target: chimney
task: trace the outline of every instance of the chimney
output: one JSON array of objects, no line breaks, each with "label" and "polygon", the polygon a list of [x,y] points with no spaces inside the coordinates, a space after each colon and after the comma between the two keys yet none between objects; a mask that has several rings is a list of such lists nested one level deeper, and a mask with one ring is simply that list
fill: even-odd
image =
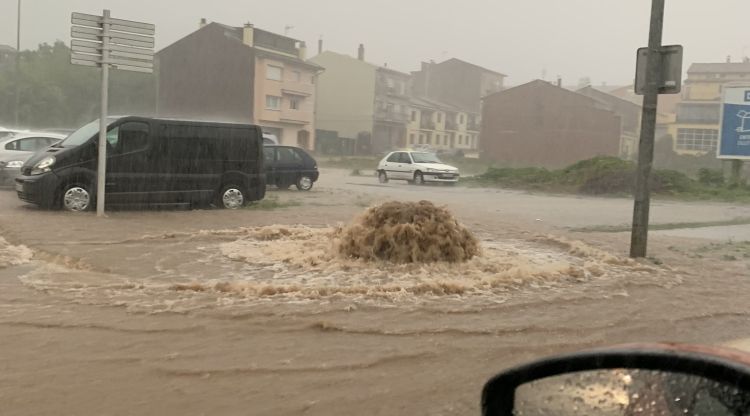
[{"label": "chimney", "polygon": [[207,19],[205,18],[201,18],[200,20],[199,27],[202,28],[207,25]]},{"label": "chimney", "polygon": [[363,44],[360,44],[358,50],[358,60],[363,61],[365,60],[365,49]]},{"label": "chimney", "polygon": [[323,51],[323,40],[321,36],[318,41],[318,54],[321,54]]},{"label": "chimney", "polygon": [[750,57],[745,56],[743,59],[743,62],[746,63],[750,63]]},{"label": "chimney", "polygon": [[303,41],[299,43],[298,48],[298,56],[301,60],[305,60],[306,58],[306,43]]},{"label": "chimney", "polygon": [[731,57],[729,54],[726,58],[726,63],[731,63]]},{"label": "chimney", "polygon": [[254,46],[254,25],[248,22],[244,25],[243,30],[243,43],[246,45],[251,47]]},{"label": "chimney", "polygon": [[562,87],[562,79],[559,75],[557,78],[557,85],[558,87]]}]

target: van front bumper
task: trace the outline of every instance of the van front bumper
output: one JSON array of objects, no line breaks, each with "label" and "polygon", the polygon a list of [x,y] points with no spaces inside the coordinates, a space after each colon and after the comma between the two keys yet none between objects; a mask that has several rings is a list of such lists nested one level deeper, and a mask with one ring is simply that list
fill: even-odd
[{"label": "van front bumper", "polygon": [[39,175],[28,176],[26,175],[20,175],[15,178],[15,189],[19,198],[25,202],[43,206],[50,206],[53,204],[58,181],[58,177],[53,172],[50,172]]}]

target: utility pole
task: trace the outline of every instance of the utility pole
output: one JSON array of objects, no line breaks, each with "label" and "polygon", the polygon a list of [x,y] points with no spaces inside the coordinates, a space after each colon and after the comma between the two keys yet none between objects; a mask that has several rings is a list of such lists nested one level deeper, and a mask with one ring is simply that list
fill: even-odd
[{"label": "utility pole", "polygon": [[17,37],[15,59],[15,104],[14,119],[15,127],[19,128],[20,106],[20,83],[21,79],[20,70],[20,60],[21,54],[20,43],[21,21],[21,0],[18,0],[17,7]]},{"label": "utility pole", "polygon": [[641,133],[640,137],[633,220],[631,240],[630,256],[634,258],[645,257],[647,252],[650,200],[649,179],[653,162],[657,108],[662,66],[661,49],[665,0],[652,0],[652,6],[650,24],[645,92],[643,101]]}]

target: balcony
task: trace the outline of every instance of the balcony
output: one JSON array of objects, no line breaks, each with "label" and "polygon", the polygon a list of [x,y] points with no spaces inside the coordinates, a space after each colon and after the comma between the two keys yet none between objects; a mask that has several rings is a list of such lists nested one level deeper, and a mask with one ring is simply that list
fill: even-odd
[{"label": "balcony", "polygon": [[388,86],[384,84],[377,84],[375,91],[377,95],[383,95],[395,97],[406,97],[407,95],[406,93],[401,91],[400,89],[395,86]]},{"label": "balcony", "polygon": [[375,114],[375,118],[378,120],[391,122],[398,123],[409,123],[409,114],[405,113],[385,110],[376,110]]}]

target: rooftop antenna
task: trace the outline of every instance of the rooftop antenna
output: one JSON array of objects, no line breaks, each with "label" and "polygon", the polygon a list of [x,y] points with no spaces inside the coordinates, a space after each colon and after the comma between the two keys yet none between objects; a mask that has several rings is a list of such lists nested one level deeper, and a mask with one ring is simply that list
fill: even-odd
[{"label": "rooftop antenna", "polygon": [[286,25],[284,28],[284,32],[285,36],[288,36],[290,30],[295,28],[291,25]]}]

